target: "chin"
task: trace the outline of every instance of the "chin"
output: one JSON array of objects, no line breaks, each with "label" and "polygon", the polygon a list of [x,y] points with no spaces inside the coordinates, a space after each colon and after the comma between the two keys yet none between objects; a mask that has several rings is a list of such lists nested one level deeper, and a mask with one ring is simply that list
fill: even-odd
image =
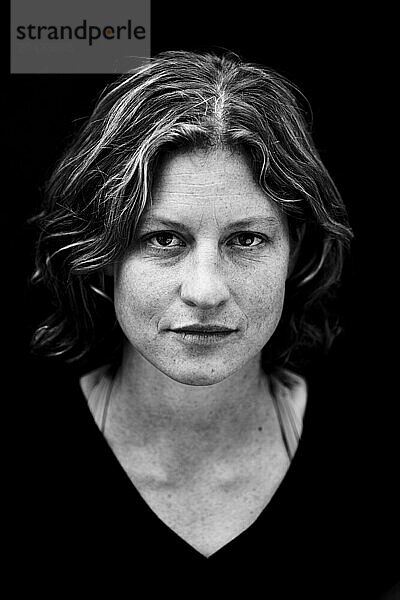
[{"label": "chin", "polygon": [[213,369],[211,372],[199,369],[196,371],[184,371],[186,370],[178,371],[172,371],[164,372],[166,375],[175,381],[182,384],[194,386],[210,386],[219,383],[228,377],[233,373],[219,370],[217,371]]}]

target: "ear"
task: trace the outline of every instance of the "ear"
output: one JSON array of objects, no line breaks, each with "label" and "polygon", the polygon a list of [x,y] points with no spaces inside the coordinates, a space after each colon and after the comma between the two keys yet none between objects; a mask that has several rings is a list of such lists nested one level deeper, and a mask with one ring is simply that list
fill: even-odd
[{"label": "ear", "polygon": [[306,227],[305,223],[297,228],[295,237],[291,239],[291,250],[290,254],[288,270],[287,275],[288,280],[292,274],[297,263],[298,258],[300,254],[300,250],[302,245],[302,241],[304,237]]}]

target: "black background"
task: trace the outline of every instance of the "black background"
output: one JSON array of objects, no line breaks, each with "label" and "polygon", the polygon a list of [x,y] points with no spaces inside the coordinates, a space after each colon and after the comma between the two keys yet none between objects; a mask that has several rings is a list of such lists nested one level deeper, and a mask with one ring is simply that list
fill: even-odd
[{"label": "black background", "polygon": [[[277,70],[294,82],[308,98],[313,111],[313,134],[323,160],[343,196],[355,235],[352,254],[345,271],[343,307],[346,329],[333,348],[331,361],[343,382],[343,395],[331,409],[342,412],[354,434],[348,451],[357,457],[359,471],[354,475],[374,498],[376,510],[370,517],[374,524],[387,529],[387,544],[395,541],[395,474],[398,469],[398,445],[397,334],[395,330],[395,307],[397,259],[396,200],[397,187],[389,165],[394,143],[393,129],[395,114],[393,71],[390,66],[390,22],[393,16],[363,11],[350,13],[346,10],[320,3],[318,9],[309,7],[295,10],[288,5],[279,10],[266,3],[172,3],[152,1],[152,54],[169,49],[203,50],[224,48],[238,52],[245,60],[265,64]],[[11,330],[6,346],[10,365],[6,375],[13,398],[29,399],[29,382],[24,377],[25,366],[29,363],[28,342],[37,317],[46,310],[44,295],[30,290],[27,281],[33,267],[33,233],[25,221],[39,209],[42,187],[65,144],[90,113],[96,96],[114,79],[114,75],[10,75],[9,91],[10,104],[6,121],[10,131],[7,153],[11,160],[3,179],[11,184],[4,192],[3,200],[10,217],[6,230],[5,268],[11,267],[3,293],[8,303],[5,326]],[[387,565],[388,582],[393,576],[393,565]],[[384,578],[386,565],[381,565]]]}]

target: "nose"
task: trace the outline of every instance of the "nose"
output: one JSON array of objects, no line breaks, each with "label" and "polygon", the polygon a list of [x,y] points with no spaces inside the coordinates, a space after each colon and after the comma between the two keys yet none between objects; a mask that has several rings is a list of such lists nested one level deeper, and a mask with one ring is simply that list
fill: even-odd
[{"label": "nose", "polygon": [[192,255],[186,266],[180,292],[181,298],[186,304],[203,309],[211,309],[223,304],[228,300],[230,293],[222,274],[219,262],[218,250],[213,248],[199,248]]}]

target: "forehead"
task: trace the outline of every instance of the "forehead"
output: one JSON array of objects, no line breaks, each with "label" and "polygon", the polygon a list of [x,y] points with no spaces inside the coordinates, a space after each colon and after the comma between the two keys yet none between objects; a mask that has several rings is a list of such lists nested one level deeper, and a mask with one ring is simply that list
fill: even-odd
[{"label": "forehead", "polygon": [[146,213],[150,216],[171,216],[185,218],[205,216],[209,213],[215,214],[219,220],[230,220],[252,216],[252,214],[280,217],[280,211],[276,204],[270,200],[256,182],[246,157],[242,153],[220,149],[209,151],[198,150],[186,151],[177,151],[164,157],[155,175],[152,193],[152,205]]}]

